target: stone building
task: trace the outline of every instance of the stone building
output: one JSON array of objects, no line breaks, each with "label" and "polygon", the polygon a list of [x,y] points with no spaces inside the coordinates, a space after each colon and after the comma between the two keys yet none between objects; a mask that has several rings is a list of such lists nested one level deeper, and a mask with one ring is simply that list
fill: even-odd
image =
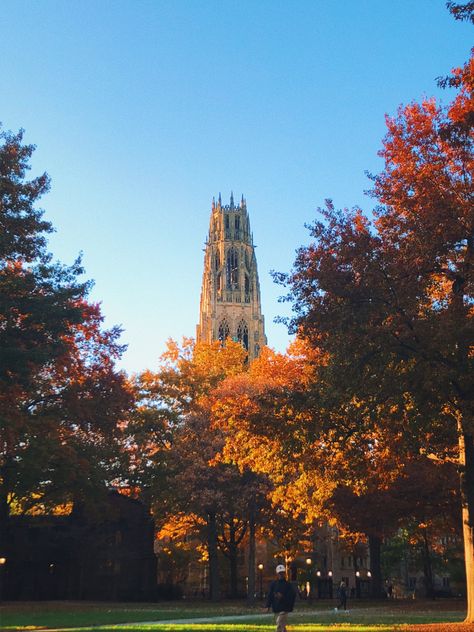
[{"label": "stone building", "polygon": [[111,490],[100,504],[87,507],[74,507],[70,514],[64,515],[47,514],[11,516],[9,525],[10,539],[7,561],[3,570],[3,598],[10,600],[82,600],[147,601],[156,598],[156,558],[153,551],[154,527],[149,509],[139,501]]},{"label": "stone building", "polygon": [[204,267],[201,293],[199,325],[197,327],[196,338],[198,342],[211,342],[217,340],[224,342],[226,338],[238,341],[247,349],[250,362],[257,357],[261,347],[267,343],[264,328],[264,318],[261,311],[260,290],[254,244],[245,200],[243,196],[239,205],[235,205],[232,193],[229,205],[223,205],[220,193],[217,202],[213,199],[208,236],[205,245]]}]

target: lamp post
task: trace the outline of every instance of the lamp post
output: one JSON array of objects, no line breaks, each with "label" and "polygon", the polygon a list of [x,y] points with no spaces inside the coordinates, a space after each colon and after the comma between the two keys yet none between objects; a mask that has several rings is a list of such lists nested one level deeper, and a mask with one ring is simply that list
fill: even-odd
[{"label": "lamp post", "polygon": [[262,601],[263,597],[263,570],[264,566],[262,562],[258,564],[259,578],[260,598]]},{"label": "lamp post", "polygon": [[333,599],[333,574],[332,570],[329,570],[328,573],[328,586],[329,598],[332,599]]},{"label": "lamp post", "polygon": [[312,575],[311,571],[312,571],[311,567],[312,563],[312,558],[308,557],[306,559],[306,563],[308,570],[308,583],[307,581],[308,589],[308,596],[311,603],[312,597],[312,585],[311,578],[312,580]]},{"label": "lamp post", "polygon": [[5,565],[7,561],[6,557],[0,557],[0,603],[2,602],[3,598],[3,570]]}]

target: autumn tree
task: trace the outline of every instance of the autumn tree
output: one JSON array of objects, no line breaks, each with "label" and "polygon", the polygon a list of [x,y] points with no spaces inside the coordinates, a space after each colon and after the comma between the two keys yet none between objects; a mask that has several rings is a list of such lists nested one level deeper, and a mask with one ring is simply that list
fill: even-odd
[{"label": "autumn tree", "polygon": [[99,307],[86,301],[90,283],[81,280],[83,270],[79,260],[69,267],[53,261],[47,249],[46,235],[53,230],[51,224],[43,219],[43,212],[35,205],[49,189],[49,177],[45,174],[28,181],[26,177],[34,145],[24,145],[22,131],[17,134],[1,131],[0,160],[0,511],[1,548],[7,547],[9,514],[13,507],[16,511],[27,511],[36,505],[47,507],[53,504],[80,501],[94,494],[118,476],[118,461],[113,439],[119,431],[117,421],[132,402],[125,378],[114,369],[114,362],[124,349],[118,342],[119,329],[104,331]]},{"label": "autumn tree", "polygon": [[[305,405],[306,399],[304,395],[312,371],[296,344],[288,355],[276,353],[269,349],[263,349],[261,355],[250,366],[248,372],[228,377],[217,390],[212,409],[213,425],[224,433],[225,441],[222,450],[222,456],[226,461],[238,464],[241,469],[248,469],[270,478],[274,484],[269,493],[274,504],[289,512],[299,513],[305,504],[309,489],[316,494],[320,491],[311,479],[310,469],[304,467],[302,460],[307,453],[306,448],[314,439],[314,428]],[[293,459],[286,458],[291,454]]]},{"label": "autumn tree", "polygon": [[165,522],[179,514],[195,520],[195,532],[206,542],[210,571],[210,590],[212,600],[220,597],[218,557],[219,548],[229,560],[231,593],[234,597],[237,592],[237,553],[249,527],[253,502],[258,492],[258,482],[248,473],[240,473],[235,466],[218,462],[216,458],[222,448],[223,434],[211,426],[210,411],[214,389],[227,377],[242,372],[245,367],[245,352],[240,344],[228,342],[224,348],[219,341],[211,344],[195,344],[189,338],[181,346],[169,340],[167,352],[163,355],[160,369],[156,373],[149,371],[137,377],[136,386],[139,396],[139,406],[130,430],[135,442],[137,468],[141,471],[141,481],[137,484],[144,489],[148,487],[151,500]]},{"label": "autumn tree", "polygon": [[[174,511],[178,510],[195,516],[201,523],[205,523],[204,537],[207,544],[211,578],[219,576],[217,550],[219,549],[229,562],[230,597],[238,597],[238,554],[249,527],[251,505],[258,492],[258,483],[250,473],[240,473],[236,467],[230,464],[215,463],[214,459],[222,447],[222,438],[210,428],[208,415],[188,417],[185,425],[176,432],[173,444],[173,457],[176,461],[172,482],[173,496],[170,508]],[[212,598],[217,599],[220,591],[214,587]]]},{"label": "autumn tree", "polygon": [[[229,378],[222,383],[213,408],[214,420],[225,432],[224,458],[267,476],[271,482],[270,496],[273,502],[273,515],[270,524],[282,513],[296,523],[288,533],[302,530],[296,525],[302,521],[306,534],[314,523],[328,522],[339,527],[342,536],[355,542],[367,537],[371,549],[373,594],[377,597],[382,594],[382,579],[379,560],[382,535],[396,530],[398,516],[393,511],[380,514],[380,498],[396,477],[402,465],[392,450],[398,439],[394,433],[378,434],[368,428],[346,441],[327,424],[328,417],[338,415],[345,420],[348,411],[331,411],[315,393],[314,384],[322,388],[322,370],[327,362],[324,354],[297,340],[284,355],[265,349],[246,374]],[[355,498],[372,503],[372,509],[363,513],[365,521],[357,513]],[[348,490],[352,502],[342,508],[338,502],[342,490]],[[353,402],[354,409],[360,408],[360,402]],[[378,513],[377,522],[370,519]],[[350,507],[355,512],[352,520]]]},{"label": "autumn tree", "polygon": [[383,587],[381,568],[382,540],[386,541],[395,536],[401,529],[408,530],[419,539],[425,577],[426,594],[430,597],[434,596],[434,589],[431,559],[431,548],[435,546],[436,538],[459,533],[460,528],[459,511],[459,496],[456,485],[456,472],[453,463],[433,460],[423,455],[406,460],[393,481],[388,485],[374,487],[374,481],[368,480],[364,490],[355,494],[353,486],[339,485],[328,500],[328,510],[336,517],[339,524],[350,533],[361,533],[367,537],[369,545],[372,576],[372,591],[374,597],[380,597]]},{"label": "autumn tree", "polygon": [[292,274],[277,277],[288,286],[295,313],[290,327],[327,356],[327,364],[320,373],[325,390],[316,386],[312,396],[332,411],[325,424],[346,441],[364,432],[395,433],[401,438],[398,448],[412,454],[431,454],[441,459],[458,443],[468,594],[467,621],[474,621],[474,503],[473,334],[473,279],[472,270],[474,218],[473,185],[474,57],[464,67],[454,71],[448,83],[458,90],[450,106],[442,107],[433,100],[410,104],[387,121],[388,130],[381,153],[386,167],[375,179],[374,194],[380,202],[373,223],[359,210],[338,213],[330,203],[311,227],[312,245],[300,249]]},{"label": "autumn tree", "polygon": [[474,24],[474,3],[472,0],[464,3],[455,2],[450,0],[446,4],[448,9],[456,20],[463,20],[468,21]]}]

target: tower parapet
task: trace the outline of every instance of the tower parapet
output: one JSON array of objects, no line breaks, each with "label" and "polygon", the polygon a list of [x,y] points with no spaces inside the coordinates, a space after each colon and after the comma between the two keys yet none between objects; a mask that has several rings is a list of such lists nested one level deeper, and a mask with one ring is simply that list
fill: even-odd
[{"label": "tower parapet", "polygon": [[247,349],[250,361],[258,356],[261,346],[267,342],[264,330],[264,318],[261,311],[260,288],[253,240],[246,203],[243,194],[239,204],[235,205],[232,192],[229,205],[223,205],[220,192],[216,203],[213,197],[208,235],[205,246],[204,266],[200,306],[200,321],[197,327],[197,341],[209,342],[220,339],[223,343],[228,337],[241,343]]}]

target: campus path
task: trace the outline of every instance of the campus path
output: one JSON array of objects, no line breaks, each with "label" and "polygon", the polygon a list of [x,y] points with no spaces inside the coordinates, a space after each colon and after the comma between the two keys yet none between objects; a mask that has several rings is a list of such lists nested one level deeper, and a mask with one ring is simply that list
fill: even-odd
[{"label": "campus path", "polygon": [[[186,618],[155,621],[141,622],[142,625],[167,624],[203,623],[237,622],[256,619],[272,619],[274,615],[271,613],[264,612],[266,613],[257,613],[241,615],[229,615],[193,618]],[[296,616],[300,615],[309,616],[319,616],[325,614],[329,614],[327,610],[319,609],[321,610],[314,610],[296,611],[290,614],[290,616]],[[114,624],[124,628],[138,625],[138,623],[125,623],[123,624]],[[345,611],[340,611],[341,615],[349,613],[349,609]]]},{"label": "campus path", "polygon": [[[166,624],[207,623],[244,622],[248,620],[260,619],[265,620],[272,620],[274,614],[266,613],[257,613],[241,615],[231,615],[191,618],[170,619],[162,620],[147,621],[107,624],[102,624],[98,627],[112,627],[115,629],[124,629],[140,626],[148,626],[161,624],[166,625]],[[82,628],[89,627],[96,627],[85,625],[80,628],[42,628],[37,632],[73,632]],[[327,614],[328,610],[316,610],[312,611],[296,611],[293,613],[296,617],[300,614],[312,616],[319,616],[323,614]],[[349,610],[345,611],[341,611],[340,615],[348,614]]]},{"label": "campus path", "polygon": [[[169,624],[202,623],[214,623],[236,621],[236,622],[259,618],[270,618],[272,614],[264,613],[253,613],[255,614],[241,615],[229,615],[205,617],[193,618],[187,618],[142,622],[142,625]],[[130,627],[139,624],[126,623],[128,624],[119,624],[123,627]]]}]

